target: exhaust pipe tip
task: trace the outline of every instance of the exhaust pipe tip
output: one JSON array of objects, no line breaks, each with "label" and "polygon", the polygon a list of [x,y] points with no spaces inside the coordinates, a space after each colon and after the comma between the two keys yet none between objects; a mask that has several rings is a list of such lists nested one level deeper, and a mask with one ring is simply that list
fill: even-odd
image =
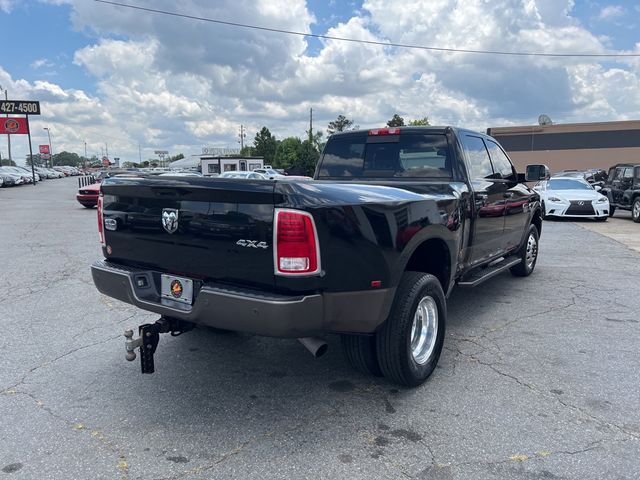
[{"label": "exhaust pipe tip", "polygon": [[328,344],[322,339],[315,337],[305,337],[303,338],[298,338],[298,340],[316,359],[322,356],[328,351]]}]

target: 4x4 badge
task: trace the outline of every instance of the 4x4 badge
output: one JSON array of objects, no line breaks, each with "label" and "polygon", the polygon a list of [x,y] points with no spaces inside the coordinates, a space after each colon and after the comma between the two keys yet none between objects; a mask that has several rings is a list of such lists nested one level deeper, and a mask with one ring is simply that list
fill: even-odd
[{"label": "4x4 badge", "polygon": [[258,242],[257,240],[249,240],[241,239],[236,242],[236,245],[244,247],[255,248],[260,248],[264,249],[268,248],[268,246],[266,242],[262,241]]},{"label": "4x4 badge", "polygon": [[162,212],[162,224],[165,230],[170,234],[174,233],[178,228],[178,222],[179,212],[177,209],[173,209],[165,208]]}]

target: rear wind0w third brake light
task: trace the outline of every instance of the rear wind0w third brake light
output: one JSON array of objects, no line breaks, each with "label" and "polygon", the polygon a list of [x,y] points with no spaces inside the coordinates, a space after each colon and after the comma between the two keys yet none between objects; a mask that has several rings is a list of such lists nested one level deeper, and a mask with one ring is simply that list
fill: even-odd
[{"label": "rear wind0w third brake light", "polygon": [[312,275],[320,272],[320,255],[316,230],[313,218],[309,213],[300,211],[275,209],[274,234],[274,265],[275,273],[279,275]]},{"label": "rear wind0w third brake light", "polygon": [[392,135],[396,135],[400,134],[400,128],[396,127],[392,127],[390,128],[384,128],[372,129],[368,131],[368,135],[373,136]]}]

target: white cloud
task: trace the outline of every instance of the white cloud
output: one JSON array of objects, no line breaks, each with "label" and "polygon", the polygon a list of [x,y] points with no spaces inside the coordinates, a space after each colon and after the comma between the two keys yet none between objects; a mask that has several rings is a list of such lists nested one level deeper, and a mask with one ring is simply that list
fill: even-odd
[{"label": "white cloud", "polygon": [[31,68],[36,69],[47,68],[51,68],[55,66],[55,64],[49,60],[45,58],[40,58],[42,59],[37,59],[30,64]]},{"label": "white cloud", "polygon": [[625,15],[626,11],[623,6],[617,5],[610,5],[601,9],[601,10],[598,16],[599,20],[609,20],[620,17]]},{"label": "white cloud", "polygon": [[0,12],[4,13],[9,14],[18,3],[18,0],[0,0]]},{"label": "white cloud", "polygon": [[[73,3],[73,22],[78,29],[91,29],[100,39],[74,53],[74,62],[97,83],[95,96],[46,82],[11,81],[34,98],[43,98],[43,122],[51,122],[52,131],[60,132],[59,143],[70,148],[88,138],[94,151],[105,141],[123,157],[137,159],[139,142],[150,151],[161,147],[175,153],[197,153],[202,145],[235,146],[240,123],[245,125],[249,144],[255,131],[265,124],[280,138],[290,135],[303,136],[308,124],[309,108],[313,107],[315,128],[323,128],[339,114],[345,114],[362,127],[381,126],[396,112],[408,120],[428,116],[433,124],[452,124],[484,130],[487,126],[535,121],[539,113],[548,113],[556,122],[632,118],[640,109],[640,62],[635,60],[601,63],[583,59],[558,59],[479,55],[403,49],[329,40],[323,41],[318,55],[308,55],[304,38],[212,24],[80,1]],[[365,0],[361,9],[348,20],[329,29],[327,35],[352,38],[454,48],[516,51],[606,53],[609,39],[597,37],[572,16],[573,0],[504,0],[493,2],[481,0],[434,0],[406,3],[402,9],[383,0]],[[218,19],[307,32],[316,19],[303,0],[273,0],[256,5],[250,0],[188,1],[177,3],[164,0],[147,4],[151,7]]]}]

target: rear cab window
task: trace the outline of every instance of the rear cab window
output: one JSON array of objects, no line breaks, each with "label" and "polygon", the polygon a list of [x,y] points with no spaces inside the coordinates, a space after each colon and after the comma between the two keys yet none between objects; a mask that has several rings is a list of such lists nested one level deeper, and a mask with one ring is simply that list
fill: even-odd
[{"label": "rear cab window", "polygon": [[452,178],[451,153],[445,134],[427,132],[423,133],[401,133],[397,135],[369,135],[367,131],[352,134],[339,135],[330,139],[325,147],[319,168],[318,179],[353,178]]}]

